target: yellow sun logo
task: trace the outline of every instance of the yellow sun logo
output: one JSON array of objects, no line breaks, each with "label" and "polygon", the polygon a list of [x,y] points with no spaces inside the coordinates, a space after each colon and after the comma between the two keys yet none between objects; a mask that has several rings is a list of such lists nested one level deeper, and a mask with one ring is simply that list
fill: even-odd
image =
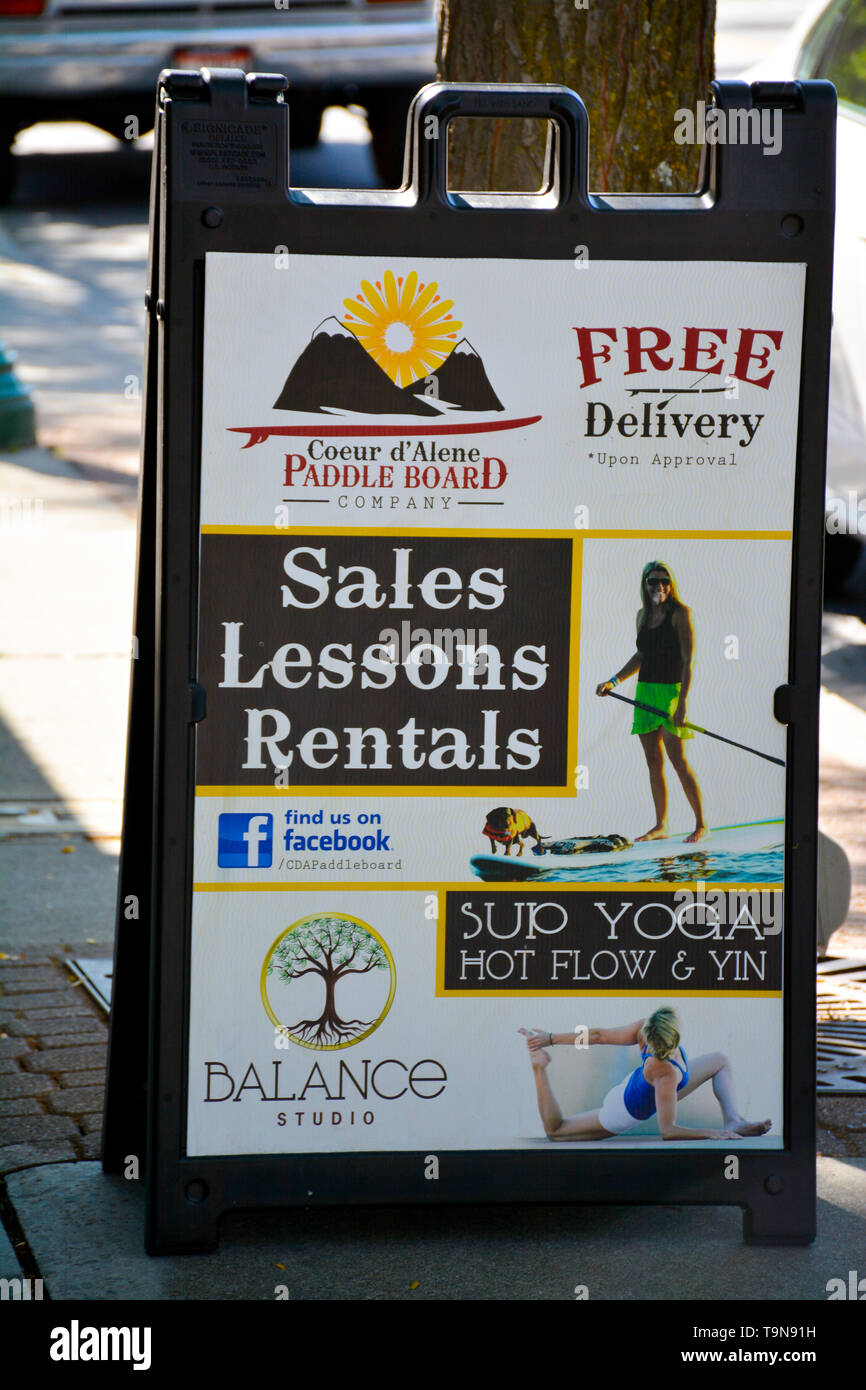
[{"label": "yellow sun logo", "polygon": [[436,282],[420,283],[414,270],[404,280],[388,270],[376,285],[364,279],[356,298],[343,300],[347,312],[344,322],[376,362],[398,386],[405,386],[437,370],[453,348],[462,323],[452,318],[449,312],[454,300],[441,300]]}]

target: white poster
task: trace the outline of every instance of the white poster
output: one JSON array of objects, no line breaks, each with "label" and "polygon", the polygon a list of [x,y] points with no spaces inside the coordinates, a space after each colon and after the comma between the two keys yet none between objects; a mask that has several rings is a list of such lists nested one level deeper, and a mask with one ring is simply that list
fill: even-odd
[{"label": "white poster", "polygon": [[198,678],[207,692],[207,718],[198,725],[187,1151],[192,1155],[259,1153],[653,1145],[781,1146],[785,730],[773,719],[773,691],[787,681],[793,509],[804,267],[754,264],[443,260],[208,254],[206,266]]}]

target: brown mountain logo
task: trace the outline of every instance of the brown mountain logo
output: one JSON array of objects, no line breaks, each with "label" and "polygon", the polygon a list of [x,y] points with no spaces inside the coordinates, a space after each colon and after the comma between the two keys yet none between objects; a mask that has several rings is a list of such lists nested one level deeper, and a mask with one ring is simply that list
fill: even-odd
[{"label": "brown mountain logo", "polygon": [[374,284],[363,278],[354,298],[343,300],[346,312],[342,321],[331,315],[322,321],[295,362],[274,405],[274,409],[307,412],[349,411],[370,414],[441,416],[462,410],[502,412],[503,406],[491,384],[480,355],[466,337],[457,338],[463,324],[452,316],[453,301],[441,297],[437,281],[421,282],[415,269],[403,278],[389,269]]},{"label": "brown mountain logo", "polygon": [[274,409],[319,412],[331,409],[356,411],[371,414],[409,414],[434,416],[439,413],[433,405],[406,395],[376,363],[353,334],[334,317],[328,317],[316,328],[309,342],[295,362],[274,405]]},{"label": "brown mountain logo", "polygon": [[464,337],[457,344],[439,369],[423,379],[402,388],[402,395],[408,395],[432,397],[461,409],[477,411],[495,410],[500,412],[504,409],[489,380],[482,359],[469,341]]}]

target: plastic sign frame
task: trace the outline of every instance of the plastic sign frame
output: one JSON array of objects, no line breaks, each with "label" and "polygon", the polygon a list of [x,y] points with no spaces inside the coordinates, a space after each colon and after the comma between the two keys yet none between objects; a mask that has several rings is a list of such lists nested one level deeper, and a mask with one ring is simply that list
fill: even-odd
[{"label": "plastic sign frame", "polygon": [[[818,712],[825,454],[832,266],[835,94],[829,83],[713,84],[717,111],[771,110],[783,119],[783,146],[772,159],[751,143],[708,146],[705,190],[690,196],[589,195],[586,188],[587,118],[578,96],[563,87],[431,86],[420,91],[410,111],[404,187],[395,191],[319,191],[288,188],[288,106],[281,77],[206,70],[164,73],[160,81],[152,189],[145,411],[133,675],[105,1133],[104,1169],[121,1172],[130,1154],[146,1155],[147,1250],[162,1253],[214,1248],[220,1214],[236,1208],[361,1203],[559,1202],[735,1204],[742,1207],[747,1241],[801,1245],[815,1236],[815,960]],[[788,678],[775,692],[775,718],[786,726],[784,954],[781,970],[784,1029],[784,1148],[771,1149],[647,1146],[613,1152],[575,1146],[566,1163],[556,1147],[441,1150],[436,1182],[425,1177],[429,1150],[187,1156],[186,1131],[190,1013],[196,736],[214,701],[199,679],[197,622],[206,255],[272,255],[282,245],[293,255],[405,257],[472,258],[573,262],[577,246],[598,261],[633,262],[649,277],[656,262],[749,262],[805,266],[790,613]],[[461,195],[448,189],[445,155],[449,120],[456,116],[545,118],[551,122],[548,189],[536,195]],[[736,1182],[723,1160],[732,1151],[738,1159]]]}]

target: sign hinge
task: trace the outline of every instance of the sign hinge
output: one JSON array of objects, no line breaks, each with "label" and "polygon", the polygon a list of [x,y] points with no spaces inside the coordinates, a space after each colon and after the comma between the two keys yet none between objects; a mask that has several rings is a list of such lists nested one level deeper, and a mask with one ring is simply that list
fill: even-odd
[{"label": "sign hinge", "polygon": [[194,682],[190,682],[188,689],[189,697],[188,722],[195,725],[206,717],[206,692],[203,686]]},{"label": "sign hinge", "polygon": [[775,689],[773,701],[773,710],[776,721],[785,725],[789,725],[796,721],[800,701],[797,688],[789,684],[784,684]]}]

